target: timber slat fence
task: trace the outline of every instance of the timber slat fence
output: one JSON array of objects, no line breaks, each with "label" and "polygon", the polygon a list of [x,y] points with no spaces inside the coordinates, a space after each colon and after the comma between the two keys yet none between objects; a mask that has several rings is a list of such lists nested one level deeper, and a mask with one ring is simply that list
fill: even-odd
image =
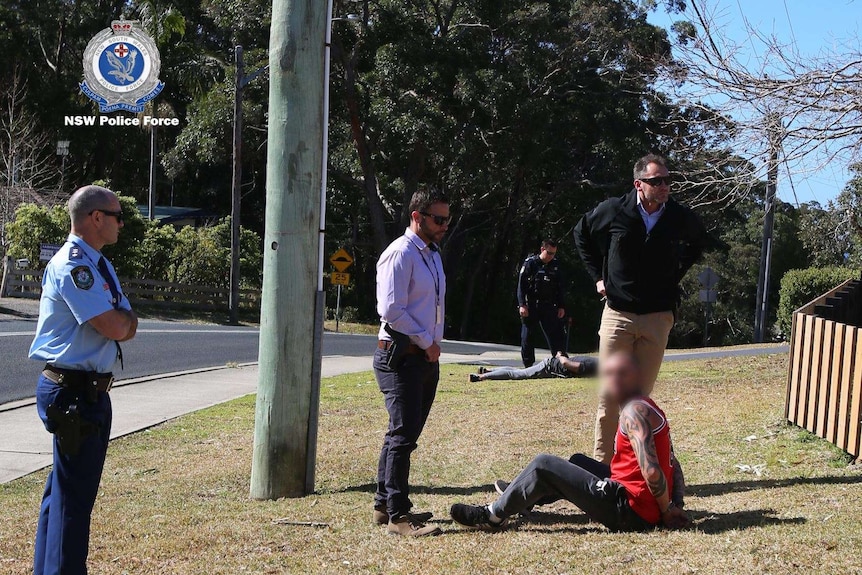
[{"label": "timber slat fence", "polygon": [[[225,288],[197,285],[183,284],[154,280],[130,279],[120,279],[124,293],[132,305],[139,305],[170,308],[192,309],[205,311],[224,310],[228,308],[229,290]],[[41,292],[42,269],[16,269],[10,264],[5,265],[0,288],[0,297],[13,297],[39,299]],[[243,288],[240,292],[240,303],[242,307],[257,308],[260,302],[260,290]]]},{"label": "timber slat fence", "polygon": [[862,429],[862,280],[848,280],[836,288],[797,310],[793,313],[788,381],[785,414],[789,421],[836,445],[856,458],[860,457]]}]

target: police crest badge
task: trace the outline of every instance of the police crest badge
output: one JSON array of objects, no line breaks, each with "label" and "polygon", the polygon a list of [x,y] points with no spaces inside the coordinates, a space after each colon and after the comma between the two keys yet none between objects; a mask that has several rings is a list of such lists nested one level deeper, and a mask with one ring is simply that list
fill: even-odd
[{"label": "police crest badge", "polygon": [[156,44],[148,34],[137,26],[139,22],[122,20],[111,22],[111,27],[102,31],[92,38],[84,52],[83,60],[84,80],[80,85],[81,92],[99,104],[100,112],[107,113],[121,110],[137,113],[142,112],[145,104],[157,96],[164,89],[164,83],[159,80],[160,57]]},{"label": "police crest badge", "polygon": [[88,290],[92,288],[95,282],[94,275],[88,266],[82,265],[74,268],[71,272],[71,276],[74,283],[79,289]]}]

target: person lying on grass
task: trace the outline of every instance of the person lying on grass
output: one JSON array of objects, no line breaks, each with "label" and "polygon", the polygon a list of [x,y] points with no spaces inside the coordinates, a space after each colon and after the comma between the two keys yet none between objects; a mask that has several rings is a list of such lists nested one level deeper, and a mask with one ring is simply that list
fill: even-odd
[{"label": "person lying on grass", "polygon": [[451,518],[461,525],[492,531],[504,529],[510,516],[527,511],[533,506],[565,499],[575,504],[593,520],[613,531],[645,531],[661,525],[672,529],[687,526],[689,519],[683,508],[684,479],[681,468],[673,453],[669,427],[665,414],[652,400],[642,394],[641,370],[635,357],[627,352],[619,352],[610,356],[601,364],[600,373],[602,389],[623,406],[620,424],[617,431],[615,453],[609,466],[583,455],[575,455],[569,461],[547,454],[538,455],[509,485],[498,481],[498,489],[503,492],[496,501],[485,507],[455,503],[450,510]]},{"label": "person lying on grass", "polygon": [[530,367],[522,369],[510,367],[505,367],[489,370],[483,367],[479,367],[479,373],[469,375],[469,381],[473,383],[489,380],[512,380],[561,378],[574,377],[592,377],[596,375],[598,367],[598,359],[588,357],[575,360],[569,358],[562,352],[558,352],[555,357],[551,357]]}]

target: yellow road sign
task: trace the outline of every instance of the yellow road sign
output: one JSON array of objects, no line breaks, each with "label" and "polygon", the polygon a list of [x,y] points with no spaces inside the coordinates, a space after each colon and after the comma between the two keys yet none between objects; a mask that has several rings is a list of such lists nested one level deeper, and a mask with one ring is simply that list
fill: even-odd
[{"label": "yellow road sign", "polygon": [[[348,252],[342,248],[340,249],[331,256],[329,262],[335,267],[338,272],[344,272],[351,266],[354,260]],[[340,285],[347,285],[346,283]]]},{"label": "yellow road sign", "polygon": [[344,273],[338,272],[331,274],[331,284],[345,286],[349,285],[350,281],[350,273]]}]

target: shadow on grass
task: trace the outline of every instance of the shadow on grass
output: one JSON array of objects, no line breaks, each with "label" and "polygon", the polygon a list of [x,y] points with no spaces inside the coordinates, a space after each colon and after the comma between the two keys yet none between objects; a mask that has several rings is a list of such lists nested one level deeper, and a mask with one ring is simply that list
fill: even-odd
[{"label": "shadow on grass", "polygon": [[[773,509],[758,509],[727,513],[720,513],[703,510],[688,511],[693,523],[684,531],[696,531],[708,535],[715,535],[730,531],[778,525],[798,525],[806,523],[806,519],[802,517],[783,518],[778,516]],[[583,535],[603,532],[612,533],[599,524],[593,522],[584,514],[535,511],[526,516],[518,518],[511,523],[510,529],[514,529],[538,533]],[[476,532],[471,529],[460,529],[456,530],[446,530],[445,535]],[[451,520],[444,519],[432,522],[442,524],[453,524]]]},{"label": "shadow on grass", "polygon": [[[465,487],[441,486],[409,485],[411,494],[435,495],[450,496],[466,496],[484,493],[490,496],[494,494],[495,490],[492,484]],[[345,493],[352,492],[369,493],[373,494],[377,488],[376,484],[367,483],[362,485],[350,486],[340,489],[333,490],[334,493]]]},{"label": "shadow on grass", "polygon": [[703,510],[690,510],[689,514],[693,521],[691,529],[695,529],[706,534],[719,534],[728,531],[775,525],[795,525],[804,524],[807,520],[803,517],[778,517],[774,509],[757,509],[726,513],[720,513]]},{"label": "shadow on grass", "polygon": [[862,474],[852,476],[801,477],[783,479],[761,480],[751,480],[723,483],[718,483],[686,486],[686,494],[699,497],[707,497],[758,490],[791,487],[801,485],[837,485],[862,483]]}]

